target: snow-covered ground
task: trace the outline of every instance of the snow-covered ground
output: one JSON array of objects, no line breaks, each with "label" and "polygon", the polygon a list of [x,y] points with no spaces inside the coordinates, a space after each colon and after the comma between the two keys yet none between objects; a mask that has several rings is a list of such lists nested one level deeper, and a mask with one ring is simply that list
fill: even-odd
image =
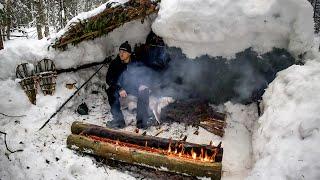
[{"label": "snow-covered ground", "polygon": [[[88,79],[97,67],[80,71],[75,73],[59,74],[57,81],[57,90],[54,96],[45,96],[39,93],[37,97],[37,105],[31,104],[15,79],[15,66],[23,61],[33,63],[45,57],[53,59],[58,68],[69,68],[92,62],[101,62],[106,55],[114,55],[119,45],[126,39],[132,44],[143,42],[151,28],[165,39],[167,45],[180,47],[187,56],[193,57],[205,54],[225,56],[229,57],[247,48],[252,47],[259,52],[267,52],[273,47],[285,48],[295,55],[306,52],[305,65],[294,65],[280,72],[267,89],[262,101],[263,113],[261,117],[257,116],[255,103],[247,106],[228,102],[219,106],[228,113],[226,133],[222,139],[200,128],[199,135],[193,135],[194,128],[176,124],[162,126],[169,129],[158,136],[179,139],[182,134],[188,136],[187,141],[199,143],[222,142],[224,148],[223,167],[223,179],[320,179],[319,136],[320,122],[319,118],[320,86],[320,57],[313,33],[312,8],[308,2],[303,0],[258,0],[242,1],[189,0],[181,1],[163,0],[160,6],[159,15],[154,22],[149,18],[143,25],[138,21],[128,23],[106,36],[82,43],[75,47],[69,47],[67,51],[62,52],[47,48],[51,42],[44,40],[14,40],[5,42],[5,49],[0,51],[0,112],[10,115],[26,115],[22,117],[8,117],[0,114],[0,131],[6,131],[9,149],[23,149],[23,151],[12,154],[6,151],[4,143],[0,145],[0,179],[135,179],[137,175],[129,171],[121,171],[98,163],[91,157],[81,156],[66,148],[66,139],[70,131],[70,124],[76,120],[105,126],[105,122],[111,119],[105,93],[102,86],[106,70],[105,68],[91,81],[87,88],[81,91],[42,131],[37,131],[47,119],[74,91],[64,87],[67,82],[76,81],[78,86]],[[79,116],[74,110],[82,102],[86,102],[91,110],[88,116]],[[127,125],[134,120],[134,115],[125,109]],[[158,130],[152,126],[146,133],[152,135]],[[89,17],[102,10],[98,9],[82,16]],[[134,125],[130,125],[123,130],[134,131]],[[92,90],[98,90],[100,94],[91,94]],[[4,141],[4,136],[0,135],[0,143]]]},{"label": "snow-covered ground", "polygon": [[[81,91],[72,102],[68,103],[66,108],[53,119],[43,130],[37,131],[46,120],[74,91],[66,88],[65,83],[76,81],[78,86],[94,71],[82,70],[81,72],[64,74],[59,75],[57,80],[57,91],[54,96],[45,96],[40,93],[37,97],[37,105],[30,104],[26,96],[17,83],[12,80],[1,81],[1,112],[10,115],[26,115],[23,117],[10,117],[0,116],[1,127],[1,131],[5,131],[8,135],[7,140],[9,148],[14,149],[23,149],[23,152],[19,152],[12,154],[6,151],[5,146],[1,146],[0,163],[0,179],[86,179],[90,178],[99,179],[119,178],[124,179],[132,179],[136,176],[129,172],[122,172],[104,165],[104,166],[99,165],[92,157],[80,157],[74,152],[66,148],[66,139],[70,132],[70,127],[73,121],[80,121],[105,126],[106,121],[112,120],[105,93],[100,85],[101,78],[103,77],[104,73],[94,78],[92,82],[88,85],[86,90]],[[197,130],[189,125],[186,129],[184,125],[175,123],[171,125],[165,124],[161,128],[168,130],[159,135],[160,137],[180,139],[182,135],[187,135],[189,142],[209,144],[212,140],[216,145],[222,140],[225,153],[229,155],[223,159],[223,166],[224,176],[227,178],[234,176],[244,178],[252,165],[251,158],[251,143],[252,123],[257,118],[255,105],[248,106],[226,103],[224,108],[229,112],[227,120],[228,124],[225,137],[223,139],[208,132],[200,127],[198,136],[193,133]],[[135,114],[125,110],[126,122],[131,125],[123,130],[134,132],[135,128]],[[85,101],[90,109],[89,115],[81,116],[75,112],[78,105]],[[147,130],[147,134],[152,135],[158,131],[157,127],[152,127]],[[92,90],[101,92],[98,94],[91,94]],[[4,141],[3,135],[0,140]],[[237,161],[233,160],[235,157]]]}]

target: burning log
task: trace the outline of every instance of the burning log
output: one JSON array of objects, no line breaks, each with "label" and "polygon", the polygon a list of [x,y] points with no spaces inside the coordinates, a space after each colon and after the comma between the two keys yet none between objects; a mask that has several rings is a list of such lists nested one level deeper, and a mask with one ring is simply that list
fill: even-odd
[{"label": "burning log", "polygon": [[226,115],[223,113],[217,112],[212,109],[207,102],[202,101],[198,100],[186,100],[182,101],[177,101],[165,107],[161,110],[161,121],[170,123],[175,122],[183,123],[194,126],[199,126],[213,133],[222,137],[224,134],[224,129],[226,125]]},{"label": "burning log", "polygon": [[71,128],[72,134],[68,137],[67,144],[69,148],[89,153],[109,159],[113,159],[126,162],[128,163],[159,168],[166,167],[168,171],[188,174],[192,176],[210,177],[214,179],[220,179],[221,175],[221,165],[223,150],[220,146],[216,147],[211,145],[200,145],[176,140],[160,138],[146,135],[144,136],[134,133],[119,131],[93,125],[74,122]]}]

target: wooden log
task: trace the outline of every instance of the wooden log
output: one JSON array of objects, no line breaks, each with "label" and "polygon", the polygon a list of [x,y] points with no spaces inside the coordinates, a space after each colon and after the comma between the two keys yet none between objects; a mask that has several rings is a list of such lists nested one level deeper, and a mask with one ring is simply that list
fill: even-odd
[{"label": "wooden log", "polygon": [[101,127],[96,125],[83,123],[75,121],[71,127],[71,132],[74,134],[97,136],[98,137],[111,139],[120,141],[121,142],[133,144],[141,146],[145,146],[146,141],[149,147],[151,147],[164,150],[173,149],[181,150],[181,147],[177,147],[183,143],[184,151],[190,154],[192,150],[194,153],[200,154],[203,150],[211,157],[215,152],[216,154],[214,158],[215,162],[221,162],[223,154],[223,148],[210,145],[202,145],[176,140],[162,138],[151,136],[146,135],[142,136],[136,133],[129,132],[110,129],[105,127]]},{"label": "wooden log", "polygon": [[201,177],[209,177],[215,180],[221,179],[221,171],[222,167],[221,162],[217,163],[197,161],[197,160],[176,157],[154,152],[150,152],[139,149],[134,147],[117,145],[109,142],[99,141],[81,135],[71,134],[67,140],[67,144],[68,148],[92,154],[103,157],[109,159],[113,159],[139,165],[156,167],[162,169],[167,168],[167,171],[189,174],[189,175]]}]

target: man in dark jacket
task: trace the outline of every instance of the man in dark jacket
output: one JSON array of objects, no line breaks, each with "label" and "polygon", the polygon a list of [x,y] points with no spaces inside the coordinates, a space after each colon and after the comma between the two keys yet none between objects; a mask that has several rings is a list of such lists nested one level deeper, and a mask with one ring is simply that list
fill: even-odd
[{"label": "man in dark jacket", "polygon": [[120,108],[120,98],[126,98],[128,93],[138,95],[137,114],[137,128],[146,128],[149,115],[148,116],[149,104],[149,95],[150,91],[142,80],[144,75],[139,75],[139,73],[142,73],[141,66],[131,55],[132,54],[130,43],[126,42],[120,46],[119,51],[119,55],[116,59],[112,61],[109,67],[107,72],[106,81],[109,86],[107,90],[107,94],[109,103],[111,108],[111,112],[113,116],[113,120],[107,124],[108,126],[114,128],[123,128],[125,125],[124,117],[122,112]]}]

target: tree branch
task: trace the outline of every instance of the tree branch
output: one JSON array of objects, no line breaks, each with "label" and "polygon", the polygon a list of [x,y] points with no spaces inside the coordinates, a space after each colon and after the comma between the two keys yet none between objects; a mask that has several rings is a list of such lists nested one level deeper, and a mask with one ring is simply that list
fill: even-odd
[{"label": "tree branch", "polygon": [[9,117],[25,117],[27,115],[22,115],[16,116],[8,115],[0,112],[1,115]]}]

